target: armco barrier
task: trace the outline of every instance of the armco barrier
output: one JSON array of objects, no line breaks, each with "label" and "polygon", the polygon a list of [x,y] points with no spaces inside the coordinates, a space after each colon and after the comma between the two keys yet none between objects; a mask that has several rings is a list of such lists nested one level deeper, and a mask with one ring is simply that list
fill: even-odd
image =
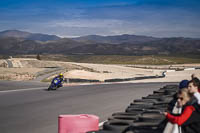
[{"label": "armco barrier", "polygon": [[72,81],[72,83],[74,82],[78,83],[76,82],[90,82],[88,83],[97,82],[101,82],[99,80],[95,80],[83,79],[77,79],[65,78],[65,80],[63,81],[71,83]]},{"label": "armco barrier", "polygon": [[195,68],[185,68],[184,71],[191,70],[195,70]]},{"label": "armco barrier", "polygon": [[60,115],[58,119],[58,133],[85,133],[89,131],[95,131],[99,130],[98,123],[99,125],[99,118],[97,116],[93,115],[83,114],[79,114],[81,115]]}]

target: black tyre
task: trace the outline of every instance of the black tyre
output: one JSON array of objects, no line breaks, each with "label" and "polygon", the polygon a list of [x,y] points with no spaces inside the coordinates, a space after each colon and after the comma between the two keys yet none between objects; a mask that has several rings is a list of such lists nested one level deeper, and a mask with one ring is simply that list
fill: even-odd
[{"label": "black tyre", "polygon": [[159,124],[161,123],[155,122],[143,122],[137,121],[139,122],[135,122],[131,125],[136,129],[143,129],[154,130],[159,128]]},{"label": "black tyre", "polygon": [[145,109],[147,110],[143,110],[145,111],[141,114],[146,113],[157,113],[164,112],[166,110],[164,109]]},{"label": "black tyre", "polygon": [[50,86],[47,90],[50,91],[51,90]]},{"label": "black tyre", "polygon": [[107,130],[101,130],[97,131],[90,131],[86,133],[122,133],[120,132],[113,131]]},{"label": "black tyre", "polygon": [[53,90],[57,89],[55,88],[57,87],[53,85],[53,84],[51,84],[48,89],[48,91]]},{"label": "black tyre", "polygon": [[138,116],[137,115],[133,116],[123,115],[114,115],[116,116],[112,116],[107,120],[113,120],[114,119],[127,121],[132,122],[138,119]]},{"label": "black tyre", "polygon": [[126,108],[125,112],[130,113],[135,113],[139,114],[143,112],[145,110],[142,108],[133,108],[127,107],[129,108]]},{"label": "black tyre", "polygon": [[139,120],[137,121],[145,122],[149,122],[160,123],[165,120],[165,116],[158,113],[146,113],[144,112],[140,117],[139,115]]},{"label": "black tyre", "polygon": [[177,93],[177,91],[165,90],[164,94],[167,95],[171,95],[172,96]]},{"label": "black tyre", "polygon": [[162,97],[157,100],[159,101],[165,101],[169,103],[170,102],[175,98],[172,97]]},{"label": "black tyre", "polygon": [[154,94],[158,94],[161,95],[159,94],[163,95],[165,91],[166,90],[160,90],[162,89],[155,91],[153,91]]},{"label": "black tyre", "polygon": [[161,131],[156,130],[142,129],[138,129],[132,126],[127,127],[124,131],[121,132],[124,133],[160,133],[163,131],[159,130]]},{"label": "black tyre", "polygon": [[155,99],[137,99],[133,101],[135,102],[139,102],[152,103],[156,103],[158,101]]},{"label": "black tyre", "polygon": [[103,126],[104,131],[105,130],[118,131],[122,132],[123,131],[129,126],[131,125],[127,122],[119,121],[109,121],[111,122],[107,121],[109,122],[105,122]]},{"label": "black tyre", "polygon": [[178,90],[179,89],[178,85],[167,85],[162,88],[165,89]]},{"label": "black tyre", "polygon": [[112,116],[120,115],[127,116],[133,116],[138,115],[138,112],[129,112],[131,113],[125,112],[116,112],[118,113],[113,113]]},{"label": "black tyre", "polygon": [[128,108],[132,108],[145,109],[151,108],[153,105],[154,104],[139,104],[131,103],[130,107],[129,105]]},{"label": "black tyre", "polygon": [[142,99],[157,99],[161,97],[161,95],[149,95],[146,97],[142,97]]}]

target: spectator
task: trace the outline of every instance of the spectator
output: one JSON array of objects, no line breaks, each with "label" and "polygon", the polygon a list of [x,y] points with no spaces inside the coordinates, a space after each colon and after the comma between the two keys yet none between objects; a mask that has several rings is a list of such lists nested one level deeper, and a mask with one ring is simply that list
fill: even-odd
[{"label": "spectator", "polygon": [[194,78],[188,82],[188,88],[190,92],[191,93],[200,92],[200,80],[199,79],[195,77],[196,78]]},{"label": "spectator", "polygon": [[197,100],[199,105],[200,103],[200,92],[199,94],[200,90],[200,82],[198,78],[193,78],[192,80],[188,82],[188,87],[189,93],[191,93]]},{"label": "spectator", "polygon": [[[169,111],[171,112],[173,109],[177,101],[177,97],[175,94],[173,97],[173,100],[169,103],[168,110]],[[190,81],[186,80],[182,80],[179,84],[179,89],[187,88],[188,86],[188,82]]]},{"label": "spectator", "polygon": [[193,73],[191,76],[191,79],[197,78],[196,74]]},{"label": "spectator", "polygon": [[164,112],[164,114],[168,120],[170,122],[174,124],[178,124],[180,127],[181,125],[182,133],[199,133],[200,129],[200,108],[196,103],[192,104],[191,103],[190,101],[192,96],[187,88],[180,89],[177,95],[178,100],[177,100],[179,108],[180,107],[182,107],[182,114],[178,115],[174,115],[166,112]]}]

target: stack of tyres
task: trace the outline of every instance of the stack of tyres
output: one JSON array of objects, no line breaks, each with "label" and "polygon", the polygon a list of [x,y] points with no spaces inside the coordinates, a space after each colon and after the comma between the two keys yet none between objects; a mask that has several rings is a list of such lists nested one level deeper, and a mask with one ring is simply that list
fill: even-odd
[{"label": "stack of tyres", "polygon": [[136,102],[140,102],[151,103],[154,103],[158,101],[155,99],[136,99],[132,102],[138,103]]},{"label": "stack of tyres", "polygon": [[152,123],[148,122],[136,122],[134,123],[123,131],[122,133],[162,133],[163,127],[162,128],[160,124],[158,125],[157,123],[153,123],[152,121]]},{"label": "stack of tyres", "polygon": [[139,114],[136,112],[129,112],[131,113],[125,112],[115,112],[117,113],[113,113],[112,116],[124,115],[125,116],[135,116]]},{"label": "stack of tyres", "polygon": [[[133,128],[130,130],[135,132],[133,133],[158,133],[162,132],[163,128],[164,130],[165,122],[165,117],[158,112],[156,111],[145,111],[138,116],[138,120],[131,124],[132,125],[127,128],[131,128],[129,127]],[[126,128],[125,130],[127,130]]]},{"label": "stack of tyres", "polygon": [[103,129],[105,130],[116,131],[117,133],[117,131],[121,132],[125,130],[125,129],[131,125],[129,122],[121,121],[115,121],[111,120],[113,121],[108,121],[103,124]]},{"label": "stack of tyres", "polygon": [[138,121],[147,122],[154,122],[158,123],[158,124],[162,122],[165,118],[163,115],[157,112],[146,112],[142,113],[139,117]]},{"label": "stack of tyres", "polygon": [[167,85],[160,89],[145,97],[142,97],[142,99],[135,99],[125,110],[125,112],[121,112],[113,113],[103,125],[102,129],[98,131],[88,132],[89,133],[158,133],[162,132],[165,126],[166,122],[165,117],[159,113],[167,110],[170,102],[173,101],[174,97],[178,90],[178,86],[176,85]]},{"label": "stack of tyres", "polygon": [[116,131],[117,133],[117,131],[121,132],[123,131],[133,123],[134,123],[134,121],[138,120],[138,114],[140,113],[136,112],[116,112],[118,113],[113,113],[111,117],[109,117],[107,122],[104,123],[103,128],[105,130],[112,131]]},{"label": "stack of tyres", "polygon": [[126,115],[114,115],[116,116],[112,116],[108,118],[109,121],[118,122],[116,121],[125,122],[131,124],[132,123],[139,118],[138,117],[137,115],[133,116],[129,115],[130,116]]}]

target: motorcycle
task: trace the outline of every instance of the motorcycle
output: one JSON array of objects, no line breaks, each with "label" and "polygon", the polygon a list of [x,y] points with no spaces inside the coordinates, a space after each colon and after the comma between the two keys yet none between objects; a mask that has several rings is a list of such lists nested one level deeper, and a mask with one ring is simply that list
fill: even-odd
[{"label": "motorcycle", "polygon": [[62,80],[59,78],[54,78],[51,83],[48,89],[48,91],[53,90],[57,90],[57,88],[64,86],[62,84]]}]

